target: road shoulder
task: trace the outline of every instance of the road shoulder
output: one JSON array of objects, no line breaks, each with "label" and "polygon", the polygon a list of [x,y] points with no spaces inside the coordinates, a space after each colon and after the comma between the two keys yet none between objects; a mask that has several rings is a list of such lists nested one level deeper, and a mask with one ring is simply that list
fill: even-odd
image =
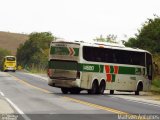
[{"label": "road shoulder", "polygon": [[11,106],[10,105],[4,98],[4,97],[0,95],[0,114],[11,114],[15,113]]}]

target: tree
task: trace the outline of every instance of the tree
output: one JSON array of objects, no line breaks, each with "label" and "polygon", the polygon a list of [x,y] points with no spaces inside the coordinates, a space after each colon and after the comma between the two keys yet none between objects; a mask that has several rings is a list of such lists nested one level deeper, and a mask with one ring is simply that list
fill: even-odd
[{"label": "tree", "polygon": [[100,37],[97,37],[93,40],[99,42],[104,42],[117,43],[116,41],[117,37],[116,35],[111,34],[107,35],[106,37],[103,37],[101,34]]},{"label": "tree", "polygon": [[19,64],[25,67],[26,66],[33,67],[31,66],[37,67],[41,67],[45,68],[47,65],[49,49],[49,46],[51,41],[57,39],[49,32],[43,32],[39,33],[35,32],[29,35],[29,40],[28,40],[23,44],[21,44],[17,50],[17,60]]},{"label": "tree", "polygon": [[5,49],[0,48],[0,69],[2,65],[2,61],[5,56],[10,55],[11,55],[11,52]]},{"label": "tree", "polygon": [[134,47],[138,47],[138,44],[136,38],[129,38],[128,42],[124,41],[122,41],[124,45],[125,43],[125,46]]},{"label": "tree", "polygon": [[10,55],[11,55],[11,52],[5,49],[1,48],[0,49],[0,60],[2,60],[5,56]]},{"label": "tree", "polygon": [[141,29],[137,31],[139,32],[138,33],[135,38],[131,38],[127,41],[129,42],[125,42],[125,45],[131,47],[136,47],[144,49],[149,51],[153,53],[160,53],[160,17],[157,16],[153,19],[147,19],[147,21],[143,24]]}]

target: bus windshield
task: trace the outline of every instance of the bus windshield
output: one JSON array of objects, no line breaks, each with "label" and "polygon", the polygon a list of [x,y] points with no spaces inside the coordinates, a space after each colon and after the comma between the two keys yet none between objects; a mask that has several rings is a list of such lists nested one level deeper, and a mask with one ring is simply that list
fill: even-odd
[{"label": "bus windshield", "polygon": [[9,61],[15,61],[15,57],[7,57],[6,60]]}]

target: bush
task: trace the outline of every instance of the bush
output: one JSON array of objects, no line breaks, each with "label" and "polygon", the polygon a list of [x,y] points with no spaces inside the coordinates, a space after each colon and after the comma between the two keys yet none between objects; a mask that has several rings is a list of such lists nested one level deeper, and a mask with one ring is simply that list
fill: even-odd
[{"label": "bush", "polygon": [[4,57],[8,55],[11,55],[11,52],[5,49],[0,48],[0,71],[2,68],[2,62]]},{"label": "bush", "polygon": [[160,79],[158,77],[156,78],[152,81],[152,85],[153,85],[160,88]]}]

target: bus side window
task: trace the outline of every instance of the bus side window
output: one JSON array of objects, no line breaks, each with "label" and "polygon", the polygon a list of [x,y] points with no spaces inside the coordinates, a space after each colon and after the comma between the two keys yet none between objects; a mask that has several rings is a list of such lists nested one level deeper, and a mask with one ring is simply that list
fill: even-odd
[{"label": "bus side window", "polygon": [[106,49],[104,53],[105,55],[104,54],[105,59],[105,62],[108,63],[113,63],[113,51],[111,50]]},{"label": "bus side window", "polygon": [[99,48],[94,48],[94,50],[93,54],[94,52],[93,56],[95,56],[94,59],[94,61],[99,62],[101,62],[101,56],[100,55],[101,53]]}]

